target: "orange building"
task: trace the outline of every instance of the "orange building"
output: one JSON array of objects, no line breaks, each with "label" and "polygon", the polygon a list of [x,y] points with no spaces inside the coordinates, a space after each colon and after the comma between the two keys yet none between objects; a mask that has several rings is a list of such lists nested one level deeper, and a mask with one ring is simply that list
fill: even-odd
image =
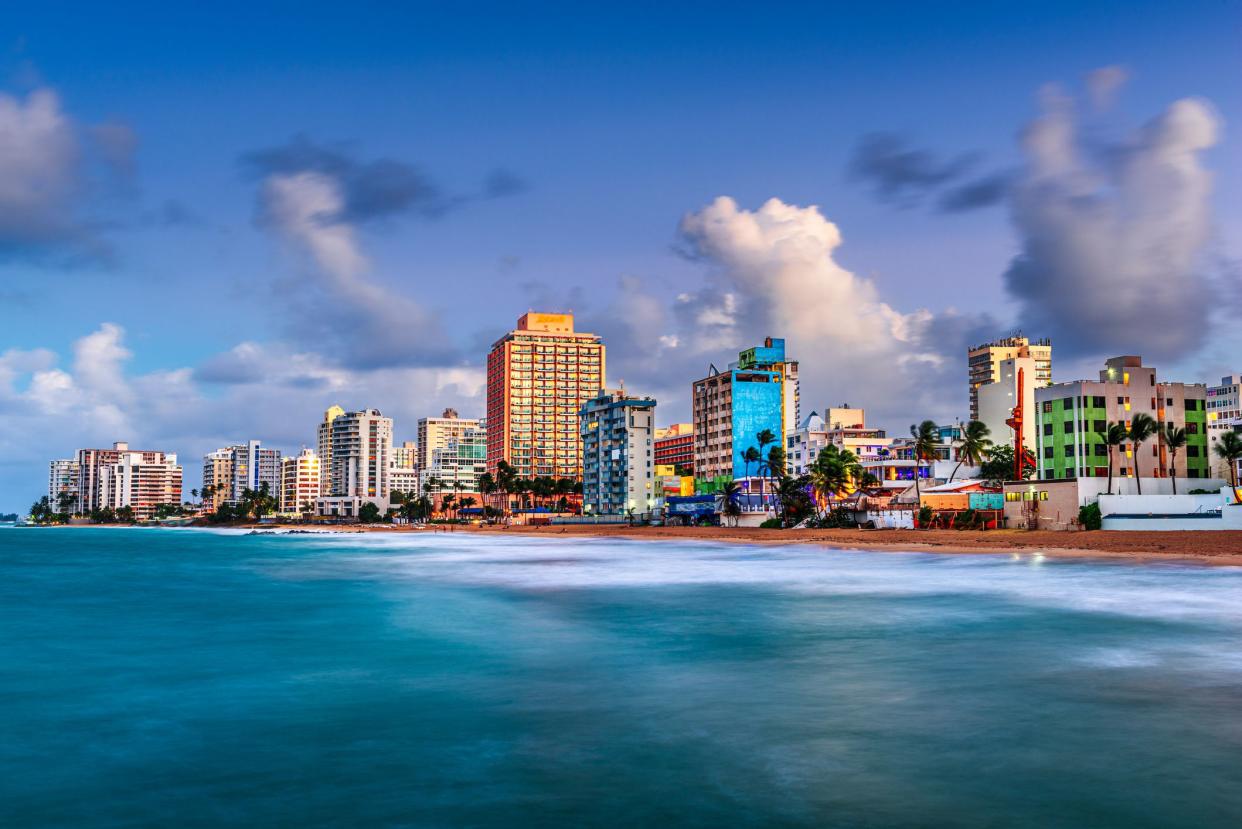
[{"label": "orange building", "polygon": [[494,343],[487,359],[487,469],[494,474],[501,459],[509,463],[521,477],[545,476],[581,479],[582,451],[578,414],[582,404],[598,395],[605,383],[605,346],[595,334],[575,332],[573,315],[529,312],[518,320],[517,328]]}]

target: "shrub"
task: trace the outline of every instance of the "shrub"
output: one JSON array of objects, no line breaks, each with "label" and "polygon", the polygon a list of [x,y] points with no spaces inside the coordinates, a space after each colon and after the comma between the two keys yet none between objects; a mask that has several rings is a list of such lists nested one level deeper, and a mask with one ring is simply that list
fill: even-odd
[{"label": "shrub", "polygon": [[979,529],[982,523],[981,517],[974,509],[967,509],[959,514],[954,522],[954,527],[959,530],[968,530]]},{"label": "shrub", "polygon": [[934,514],[932,509],[930,506],[924,505],[918,510],[918,523],[920,528],[927,528],[932,522]]},{"label": "shrub", "polygon": [[1078,521],[1084,530],[1100,530],[1102,527],[1102,516],[1098,503],[1092,503],[1079,508]]},{"label": "shrub", "polygon": [[780,529],[782,526],[782,522],[780,518],[775,517],[764,520],[760,525],[761,528],[768,529]]}]

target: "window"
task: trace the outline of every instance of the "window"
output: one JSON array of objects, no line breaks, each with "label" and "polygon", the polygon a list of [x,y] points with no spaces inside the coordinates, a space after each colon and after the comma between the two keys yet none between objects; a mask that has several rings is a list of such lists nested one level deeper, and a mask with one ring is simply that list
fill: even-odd
[{"label": "window", "polygon": [[1102,409],[1106,407],[1106,398],[1103,396],[1093,396],[1093,407]]},{"label": "window", "polygon": [[1188,422],[1185,426],[1185,430],[1187,435],[1195,435],[1199,434],[1199,423]]},{"label": "window", "polygon": [[1094,455],[1099,456],[1107,456],[1108,452],[1107,446],[1102,443],[1097,443],[1094,447]]},{"label": "window", "polygon": [[1200,455],[1200,447],[1196,445],[1187,445],[1186,448],[1186,456],[1191,457],[1198,458]]},{"label": "window", "polygon": [[1094,421],[1094,431],[1098,433],[1104,433],[1107,429],[1107,421],[1098,419]]},{"label": "window", "polygon": [[1053,409],[1053,405],[1052,401],[1046,401],[1042,403],[1042,411],[1045,413],[1051,413]]},{"label": "window", "polygon": [[1022,500],[1022,493],[1018,491],[1005,492],[1004,499],[1007,502],[1017,502]]},{"label": "window", "polygon": [[1043,434],[1046,436],[1051,436],[1052,434],[1053,428],[1051,423],[1044,423],[1043,426]]},{"label": "window", "polygon": [[1073,421],[1068,420],[1063,423],[1063,432],[1067,434],[1074,432],[1074,425]]},{"label": "window", "polygon": [[1072,444],[1064,445],[1064,455],[1067,457],[1073,457],[1075,453],[1075,448]]},{"label": "window", "polygon": [[1045,446],[1044,449],[1044,457],[1047,459],[1053,459],[1053,446]]}]

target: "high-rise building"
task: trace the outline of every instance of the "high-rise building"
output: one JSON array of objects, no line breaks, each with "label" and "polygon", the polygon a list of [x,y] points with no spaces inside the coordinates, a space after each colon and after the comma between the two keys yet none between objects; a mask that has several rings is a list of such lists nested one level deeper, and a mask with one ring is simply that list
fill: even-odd
[{"label": "high-rise building", "polygon": [[63,496],[65,504],[72,512],[78,503],[79,470],[78,461],[71,459],[58,459],[50,461],[49,476],[48,497],[52,510],[59,510]]},{"label": "high-rise building", "polygon": [[1100,435],[1110,422],[1120,422],[1128,428],[1134,415],[1145,412],[1163,426],[1169,422],[1186,431],[1187,444],[1177,455],[1175,468],[1164,443],[1154,436],[1137,448],[1130,442],[1114,451],[1114,477],[1165,478],[1175,473],[1180,478],[1209,478],[1206,396],[1206,385],[1158,382],[1155,368],[1143,366],[1140,356],[1122,356],[1107,360],[1098,382],[1084,380],[1053,385],[1035,390],[1037,430],[1035,450],[1041,479],[1109,476],[1109,453]]},{"label": "high-rise building", "polygon": [[177,507],[181,506],[182,472],[175,454],[153,453],[127,451],[121,453],[114,462],[101,464],[97,467],[98,493],[98,508],[116,511],[126,507],[131,508],[136,520],[148,520],[154,517],[160,506]]},{"label": "high-rise building", "polygon": [[530,312],[518,319],[517,328],[495,342],[487,358],[487,469],[494,473],[500,461],[508,462],[520,477],[544,476],[579,479],[581,475],[581,442],[578,419],[579,408],[603,388],[605,377],[605,346],[597,335],[574,331],[574,315]]},{"label": "high-rise building", "polygon": [[418,421],[418,472],[421,491],[435,499],[446,494],[477,496],[479,476],[487,470],[487,448],[488,434],[483,422],[477,419],[461,418],[455,409],[445,409],[440,417],[423,418]]},{"label": "high-rise building", "polygon": [[859,460],[874,460],[883,456],[893,442],[882,429],[868,428],[865,423],[865,410],[844,406],[826,409],[826,418],[813,411],[801,424],[800,428],[786,434],[786,452],[788,468],[793,475],[806,474],[820,452],[829,445],[852,452]]},{"label": "high-rise building", "polygon": [[1032,342],[1026,337],[1018,334],[1013,336],[968,348],[968,367],[970,414],[972,420],[980,420],[978,391],[981,386],[1001,380],[1001,362],[1021,357],[1028,357],[1034,360],[1035,372],[1033,377],[1027,376],[1025,381],[1035,389],[1052,384],[1052,347],[1050,339],[1043,339]]},{"label": "high-rise building", "polygon": [[[116,442],[111,449],[79,449],[76,456],[78,467],[78,499],[74,512],[85,516],[102,507],[133,506],[136,514],[147,518],[158,504],[181,505],[181,467],[176,464],[176,455],[152,450],[130,450],[127,442]],[[108,469],[126,460],[126,471],[119,480]]]},{"label": "high-rise building", "polygon": [[280,513],[292,516],[314,511],[315,503],[319,495],[320,481],[320,461],[314,450],[304,447],[298,455],[283,458],[281,465],[282,470],[279,494]]},{"label": "high-rise building", "polygon": [[1207,422],[1209,441],[1208,449],[1211,467],[1217,477],[1228,480],[1230,476],[1227,461],[1220,460],[1215,453],[1215,446],[1223,434],[1230,431],[1242,432],[1242,375],[1235,374],[1223,377],[1219,385],[1208,387],[1206,392]]},{"label": "high-rise building", "polygon": [[250,440],[245,443],[221,448],[205,455],[203,459],[203,490],[209,494],[204,499],[210,512],[218,509],[221,504],[238,505],[242,500],[246,490],[261,491],[265,486],[271,496],[279,500],[282,487],[281,453],[277,450],[262,447],[259,440]]},{"label": "high-rise building", "polygon": [[[991,382],[985,383],[977,388],[977,411],[974,418],[984,423],[989,428],[989,438],[996,445],[1013,445],[1012,429],[1007,423],[1018,403],[1018,380],[1021,372],[1024,415],[1023,430],[1023,445],[1032,452],[1036,442],[1037,420],[1035,409],[1036,378],[1040,376],[1036,358],[1031,357],[1016,357],[1000,361],[996,378]],[[1037,387],[1043,387],[1048,384],[1040,382]]]},{"label": "high-rise building", "polygon": [[373,409],[338,414],[329,421],[331,467],[328,474],[329,492],[317,500],[316,512],[324,516],[357,518],[363,503],[374,503],[382,513],[387,511],[389,504],[389,472],[392,455],[392,420]]},{"label": "high-rise building", "polygon": [[582,405],[579,416],[583,451],[583,510],[599,514],[627,514],[632,510],[638,514],[652,511],[662,494],[655,489],[654,438],[654,418],[656,401],[650,397],[640,398],[628,396],[622,391],[604,391]]},{"label": "high-rise building", "polygon": [[416,442],[410,441],[404,441],[401,446],[394,446],[392,460],[389,471],[389,488],[391,493],[401,493],[412,496],[420,493],[419,476],[419,462]]},{"label": "high-rise building", "polygon": [[694,455],[693,434],[693,425],[689,423],[679,423],[655,430],[654,439],[655,460],[657,466],[671,466],[682,469],[689,475],[693,475],[693,459]]},{"label": "high-rise building", "polygon": [[330,494],[331,488],[331,464],[332,442],[331,434],[332,424],[335,419],[344,413],[344,408],[334,405],[326,410],[323,419],[319,424],[317,430],[317,452],[320,462],[320,495]]},{"label": "high-rise building", "polygon": [[786,434],[795,424],[799,404],[797,391],[790,391],[788,384],[797,385],[797,363],[786,359],[783,339],[767,338],[763,346],[742,351],[738,361],[722,372],[712,367],[712,374],[692,384],[694,451],[694,472],[697,479],[706,481],[724,478],[742,478],[754,471],[742,457],[747,449],[757,445],[757,434],[766,430],[773,434],[776,446],[783,446]]}]

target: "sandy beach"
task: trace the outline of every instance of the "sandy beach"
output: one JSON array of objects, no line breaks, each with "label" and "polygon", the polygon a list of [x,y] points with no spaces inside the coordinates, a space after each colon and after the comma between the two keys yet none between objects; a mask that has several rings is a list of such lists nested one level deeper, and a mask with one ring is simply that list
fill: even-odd
[{"label": "sandy beach", "polygon": [[607,537],[655,541],[665,539],[715,541],[725,543],[764,544],[811,544],[839,549],[890,552],[982,553],[986,554],[1019,553],[1066,557],[1114,558],[1150,562],[1193,562],[1242,567],[1242,532],[1228,531],[1198,532],[1164,532],[1116,531],[1068,532],[1013,530],[969,531],[937,530],[829,530],[704,527],[679,527],[600,525],[503,526],[433,525],[421,529],[374,525],[337,526],[309,529],[303,525],[264,525],[255,529],[280,529],[328,532],[465,532],[486,535],[503,535]]}]

